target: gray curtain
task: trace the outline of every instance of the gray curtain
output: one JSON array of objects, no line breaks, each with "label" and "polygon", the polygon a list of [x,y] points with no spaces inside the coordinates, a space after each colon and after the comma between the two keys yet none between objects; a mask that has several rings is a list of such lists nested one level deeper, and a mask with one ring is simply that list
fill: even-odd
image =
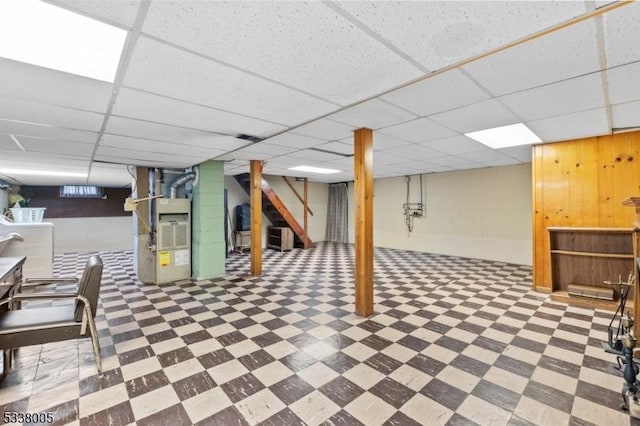
[{"label": "gray curtain", "polygon": [[325,236],[325,241],[344,243],[348,243],[348,208],[347,187],[347,183],[329,184],[326,233]]}]

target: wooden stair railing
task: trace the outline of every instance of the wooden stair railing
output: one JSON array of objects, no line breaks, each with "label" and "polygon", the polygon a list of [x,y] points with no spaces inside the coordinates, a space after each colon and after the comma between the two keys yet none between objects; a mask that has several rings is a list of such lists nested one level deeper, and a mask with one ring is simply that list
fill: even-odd
[{"label": "wooden stair railing", "polygon": [[[303,247],[304,249],[313,248],[314,244],[304,229],[299,223],[266,181],[262,178],[263,206],[263,212],[270,221],[273,226],[287,226],[291,228],[297,241],[298,245]],[[249,174],[241,174],[233,176],[246,192],[249,193]]]}]

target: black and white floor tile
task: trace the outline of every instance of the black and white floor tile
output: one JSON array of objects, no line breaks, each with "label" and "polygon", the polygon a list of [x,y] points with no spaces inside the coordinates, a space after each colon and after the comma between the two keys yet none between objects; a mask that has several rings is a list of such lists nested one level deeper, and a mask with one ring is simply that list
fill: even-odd
[{"label": "black and white floor tile", "polygon": [[[164,285],[143,285],[135,277],[132,252],[101,252],[105,268],[97,318],[105,375],[97,377],[90,341],[72,341],[18,349],[12,371],[0,385],[0,412],[52,412],[55,424],[105,425],[417,425],[638,425],[618,408],[623,380],[613,357],[601,349],[611,313],[553,303],[544,295],[531,291],[531,268],[502,263],[388,249],[375,249],[375,315],[365,319],[353,314],[353,246],[324,243],[313,249],[287,252],[265,251],[262,277],[249,277],[249,254],[229,257],[225,278],[199,281],[186,280]],[[88,253],[56,256],[54,274],[68,276],[81,274]]]}]

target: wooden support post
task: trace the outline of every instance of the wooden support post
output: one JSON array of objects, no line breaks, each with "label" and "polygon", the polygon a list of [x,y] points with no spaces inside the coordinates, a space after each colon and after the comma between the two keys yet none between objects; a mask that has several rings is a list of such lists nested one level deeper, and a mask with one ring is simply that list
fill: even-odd
[{"label": "wooden support post", "polygon": [[251,226],[251,275],[258,276],[262,274],[262,184],[262,162],[257,160],[250,160],[250,204]]},{"label": "wooden support post", "polygon": [[356,314],[363,316],[373,315],[373,151],[372,146],[373,138],[371,129],[364,128],[354,131],[354,165],[356,218],[355,223],[355,259],[356,263],[355,274],[355,296]]},{"label": "wooden support post", "polygon": [[304,177],[304,191],[303,195],[304,215],[304,231],[307,236],[308,234],[308,179]]}]

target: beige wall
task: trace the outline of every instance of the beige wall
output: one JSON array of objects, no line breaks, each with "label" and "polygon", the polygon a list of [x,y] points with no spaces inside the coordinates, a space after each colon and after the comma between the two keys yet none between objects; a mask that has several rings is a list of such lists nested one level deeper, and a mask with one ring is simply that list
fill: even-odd
[{"label": "beige wall", "polygon": [[[415,218],[413,232],[409,233],[404,222],[403,205],[406,201],[406,179],[402,177],[374,180],[374,246],[436,253],[530,265],[532,261],[531,186],[531,164],[514,166],[497,167],[423,175],[423,191],[426,213],[424,217]],[[353,223],[355,211],[353,200],[353,185],[350,185],[349,216],[350,242],[354,241]],[[411,202],[419,202],[419,175],[413,175],[411,183]]]},{"label": "beige wall", "polygon": [[64,253],[110,250],[133,250],[133,220],[131,216],[122,216],[118,217],[63,218],[44,219],[54,224],[54,250],[55,254]]}]

